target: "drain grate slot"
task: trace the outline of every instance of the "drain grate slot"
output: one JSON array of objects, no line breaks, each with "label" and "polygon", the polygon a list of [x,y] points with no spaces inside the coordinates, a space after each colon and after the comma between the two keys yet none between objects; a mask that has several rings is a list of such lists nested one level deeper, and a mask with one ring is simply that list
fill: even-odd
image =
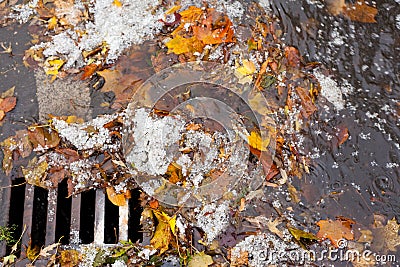
[{"label": "drain grate slot", "polygon": [[104,232],[104,243],[109,244],[115,244],[118,242],[119,236],[118,237],[119,231],[119,219],[120,211],[121,207],[116,206],[112,204],[108,197],[105,197],[105,214],[107,214],[104,221],[105,225]]},{"label": "drain grate slot", "polygon": [[[79,194],[81,201],[81,205],[80,207],[81,211],[79,223],[80,224],[79,238],[83,244],[88,244],[94,241],[95,210],[96,204],[96,191],[90,190]],[[72,209],[72,210],[76,209],[74,203]]]},{"label": "drain grate slot", "polygon": [[[6,189],[11,191],[11,196],[8,202],[9,206],[8,211],[8,226],[16,225],[17,227],[14,232],[14,239],[18,239],[19,236],[21,236],[23,228],[23,212],[24,208],[25,190],[25,179],[19,178],[11,182],[14,187],[8,188]],[[8,244],[8,249],[4,252],[8,255],[11,251],[11,246],[14,244]]]},{"label": "drain grate slot", "polygon": [[55,238],[56,242],[60,242],[65,245],[70,243],[70,234],[72,215],[71,210],[71,206],[72,198],[68,196],[67,180],[65,180],[59,184],[58,189],[57,206],[56,219]]}]

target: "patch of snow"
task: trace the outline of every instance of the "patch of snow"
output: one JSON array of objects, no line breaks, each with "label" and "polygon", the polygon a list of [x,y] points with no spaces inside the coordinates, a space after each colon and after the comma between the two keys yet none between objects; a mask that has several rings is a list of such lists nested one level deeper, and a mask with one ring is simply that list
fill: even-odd
[{"label": "patch of snow", "polygon": [[212,7],[213,7],[219,12],[223,13],[227,15],[232,22],[236,19],[241,19],[241,18],[245,11],[243,6],[239,1],[225,0],[215,1],[216,2],[214,5],[213,1],[209,1]]},{"label": "patch of snow", "polygon": [[259,2],[260,6],[264,9],[267,14],[271,13],[272,12],[271,5],[270,1],[268,0],[259,0]]},{"label": "patch of snow", "polygon": [[217,206],[216,202],[204,206],[202,210],[196,215],[197,223],[198,226],[201,227],[206,234],[206,242],[210,243],[229,226],[229,206],[227,202],[223,202],[222,204]]},{"label": "patch of snow", "polygon": [[39,0],[31,0],[29,3],[21,5],[17,5],[12,7],[12,11],[15,12],[9,15],[9,18],[15,19],[20,23],[24,23],[28,22],[31,17],[37,13],[35,9],[37,7]]},{"label": "patch of snow", "polygon": [[246,237],[246,238],[231,249],[231,257],[233,263],[240,259],[245,255],[247,255],[248,261],[248,266],[252,266],[256,267],[261,266],[268,266],[271,264],[286,263],[295,262],[299,264],[304,263],[310,260],[310,254],[301,248],[294,242],[285,242],[271,234],[260,234]]},{"label": "patch of snow", "polygon": [[157,250],[156,249],[152,249],[144,248],[143,250],[138,253],[138,257],[143,258],[141,259],[149,260],[151,256],[157,253]]},{"label": "patch of snow", "polygon": [[116,114],[112,115],[108,115],[100,116],[96,118],[91,121],[81,124],[74,123],[68,124],[66,121],[55,118],[53,118],[52,123],[54,127],[62,138],[68,141],[79,150],[86,150],[95,148],[104,150],[109,149],[116,149],[120,146],[117,144],[113,144],[110,135],[110,131],[102,126],[116,118]]},{"label": "patch of snow", "polygon": [[[84,9],[81,1],[76,1],[68,15],[73,21],[71,21],[74,28],[52,36],[52,40],[32,47],[33,49],[43,47],[45,48],[44,56],[59,56],[67,62],[64,68],[69,68],[74,67],[78,68],[84,66],[84,61],[82,57],[82,52],[91,50],[105,42],[108,48],[106,63],[113,63],[121,54],[124,50],[134,44],[140,44],[149,39],[153,38],[161,29],[163,25],[159,20],[162,16],[164,11],[159,0],[130,1],[126,0],[120,0],[122,7],[115,5],[113,0],[92,0],[88,3],[90,7],[89,12],[94,17],[93,21],[84,20],[80,22],[74,18],[73,14],[77,14]],[[15,18],[21,23],[27,22],[36,12],[35,8],[37,5],[38,0],[33,0],[25,5],[18,5],[13,8],[14,13],[10,15],[10,18]]]},{"label": "patch of snow", "polygon": [[345,102],[342,97],[342,92],[340,88],[338,87],[337,82],[330,77],[326,76],[319,71],[317,70],[313,72],[315,76],[318,80],[321,86],[321,95],[325,97],[328,101],[332,103],[338,111],[343,109],[345,105]]},{"label": "patch of snow", "polygon": [[181,137],[180,133],[184,127],[185,122],[177,117],[168,116],[161,118],[152,118],[150,114],[143,108],[141,108],[136,111],[134,116],[132,119],[135,143],[132,149],[126,157],[127,162],[134,164],[134,167],[137,171],[146,173],[152,175],[161,175],[166,173],[169,165],[172,161],[174,155],[170,148],[177,144]]},{"label": "patch of snow", "polygon": [[121,8],[113,4],[114,0],[96,0],[91,11],[94,15],[94,24],[97,32],[108,45],[109,47],[109,51],[107,59],[108,62],[114,62],[124,50],[133,44],[139,44],[146,40],[151,38],[162,29],[162,23],[158,21],[163,16],[163,9],[160,7],[161,1],[157,0],[131,1],[125,0],[119,1],[123,4]]},{"label": "patch of snow", "polygon": [[122,259],[118,259],[120,260],[116,260],[112,265],[111,263],[111,267],[126,267],[127,265]]}]

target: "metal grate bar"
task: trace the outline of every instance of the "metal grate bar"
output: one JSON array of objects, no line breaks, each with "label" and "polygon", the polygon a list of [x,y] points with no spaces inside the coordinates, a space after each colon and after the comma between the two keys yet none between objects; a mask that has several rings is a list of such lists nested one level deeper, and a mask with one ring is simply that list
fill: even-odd
[{"label": "metal grate bar", "polygon": [[71,216],[70,237],[70,244],[79,244],[80,242],[79,236],[80,230],[80,222],[81,202],[81,194],[79,194],[72,197],[71,210]]},{"label": "metal grate bar", "polygon": [[47,218],[46,231],[45,242],[45,246],[51,245],[52,244],[56,242],[55,238],[56,222],[57,205],[57,201],[58,189],[56,188],[50,188],[48,192],[48,199]]},{"label": "metal grate bar", "polygon": [[[7,225],[9,218],[10,203],[11,197],[11,188],[7,187],[11,185],[10,181],[7,179],[2,179],[5,181],[0,181],[0,186],[4,187],[0,189],[0,225],[3,226]],[[0,242],[0,256],[4,256],[6,253],[6,243],[7,242],[4,241]]]},{"label": "metal grate bar", "polygon": [[95,204],[96,202],[95,211],[95,215],[94,236],[94,243],[97,244],[103,244],[104,240],[104,234],[105,214],[105,196],[103,192],[103,191],[98,189],[99,190],[96,190]]},{"label": "metal grate bar", "polygon": [[[25,231],[22,237],[21,242],[23,244],[29,244],[31,234],[32,218],[33,211],[34,193],[34,186],[29,184],[26,184],[25,191],[24,209],[23,216],[23,230],[25,227]],[[21,246],[21,258],[25,258],[26,256],[26,249],[28,249],[24,246]]]},{"label": "metal grate bar", "polygon": [[128,199],[126,199],[126,203],[124,206],[120,206],[119,209],[119,240],[127,241],[128,239],[128,228],[129,210],[129,203]]}]

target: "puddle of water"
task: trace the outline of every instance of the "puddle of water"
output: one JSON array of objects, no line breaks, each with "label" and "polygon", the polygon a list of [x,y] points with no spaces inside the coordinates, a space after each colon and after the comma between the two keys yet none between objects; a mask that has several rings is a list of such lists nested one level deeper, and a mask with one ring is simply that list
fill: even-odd
[{"label": "puddle of water", "polygon": [[[372,24],[353,22],[340,16],[333,16],[328,13],[323,2],[306,0],[302,1],[282,1],[272,1],[272,10],[280,17],[284,30],[285,43],[298,47],[304,57],[309,61],[320,61],[325,65],[339,85],[349,82],[356,90],[346,97],[346,107],[336,114],[332,112],[313,124],[308,134],[312,141],[307,146],[313,151],[316,164],[309,175],[302,180],[296,182],[306,196],[306,206],[324,218],[341,215],[353,218],[359,223],[369,226],[373,221],[373,213],[385,215],[389,219],[393,217],[400,220],[400,202],[398,197],[400,190],[399,161],[400,163],[398,100],[400,95],[399,66],[400,38],[395,24],[400,5],[394,1],[377,1],[378,13],[376,17],[377,23]],[[327,134],[340,124],[345,124],[351,136],[341,147],[332,149],[329,145]]]}]

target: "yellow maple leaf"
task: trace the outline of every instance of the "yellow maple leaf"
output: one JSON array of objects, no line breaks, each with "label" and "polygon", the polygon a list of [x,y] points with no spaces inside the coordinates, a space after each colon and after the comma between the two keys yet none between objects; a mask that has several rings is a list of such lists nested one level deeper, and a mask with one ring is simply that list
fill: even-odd
[{"label": "yellow maple leaf", "polygon": [[185,38],[179,35],[176,35],[175,37],[167,42],[166,45],[168,49],[168,53],[174,53],[178,55],[190,52],[201,52],[204,46],[197,38],[193,37],[189,38]]},{"label": "yellow maple leaf", "polygon": [[118,0],[114,0],[113,2],[113,6],[114,5],[118,7],[122,7],[122,3]]},{"label": "yellow maple leaf", "polygon": [[57,25],[58,21],[56,16],[54,16],[48,20],[48,28],[49,30],[53,30]]},{"label": "yellow maple leaf", "polygon": [[270,139],[268,138],[264,140],[262,139],[260,134],[254,131],[252,131],[248,137],[248,142],[250,146],[258,150],[263,151],[267,151],[267,148],[270,142]]},{"label": "yellow maple leaf", "polygon": [[252,74],[256,71],[256,67],[254,63],[251,61],[247,60],[243,60],[242,62],[242,66],[239,67],[235,70],[239,73],[244,76],[246,76]]},{"label": "yellow maple leaf", "polygon": [[56,76],[61,68],[65,62],[64,60],[60,59],[49,58],[45,61],[44,66],[45,72],[47,75],[51,75]]},{"label": "yellow maple leaf", "polygon": [[150,243],[154,248],[159,250],[160,255],[167,251],[171,242],[175,239],[173,239],[173,234],[175,234],[176,222],[176,216],[171,217],[167,214],[165,212],[161,212],[157,210],[153,210],[153,213],[155,217],[156,217],[158,222],[154,235],[151,240]]}]

